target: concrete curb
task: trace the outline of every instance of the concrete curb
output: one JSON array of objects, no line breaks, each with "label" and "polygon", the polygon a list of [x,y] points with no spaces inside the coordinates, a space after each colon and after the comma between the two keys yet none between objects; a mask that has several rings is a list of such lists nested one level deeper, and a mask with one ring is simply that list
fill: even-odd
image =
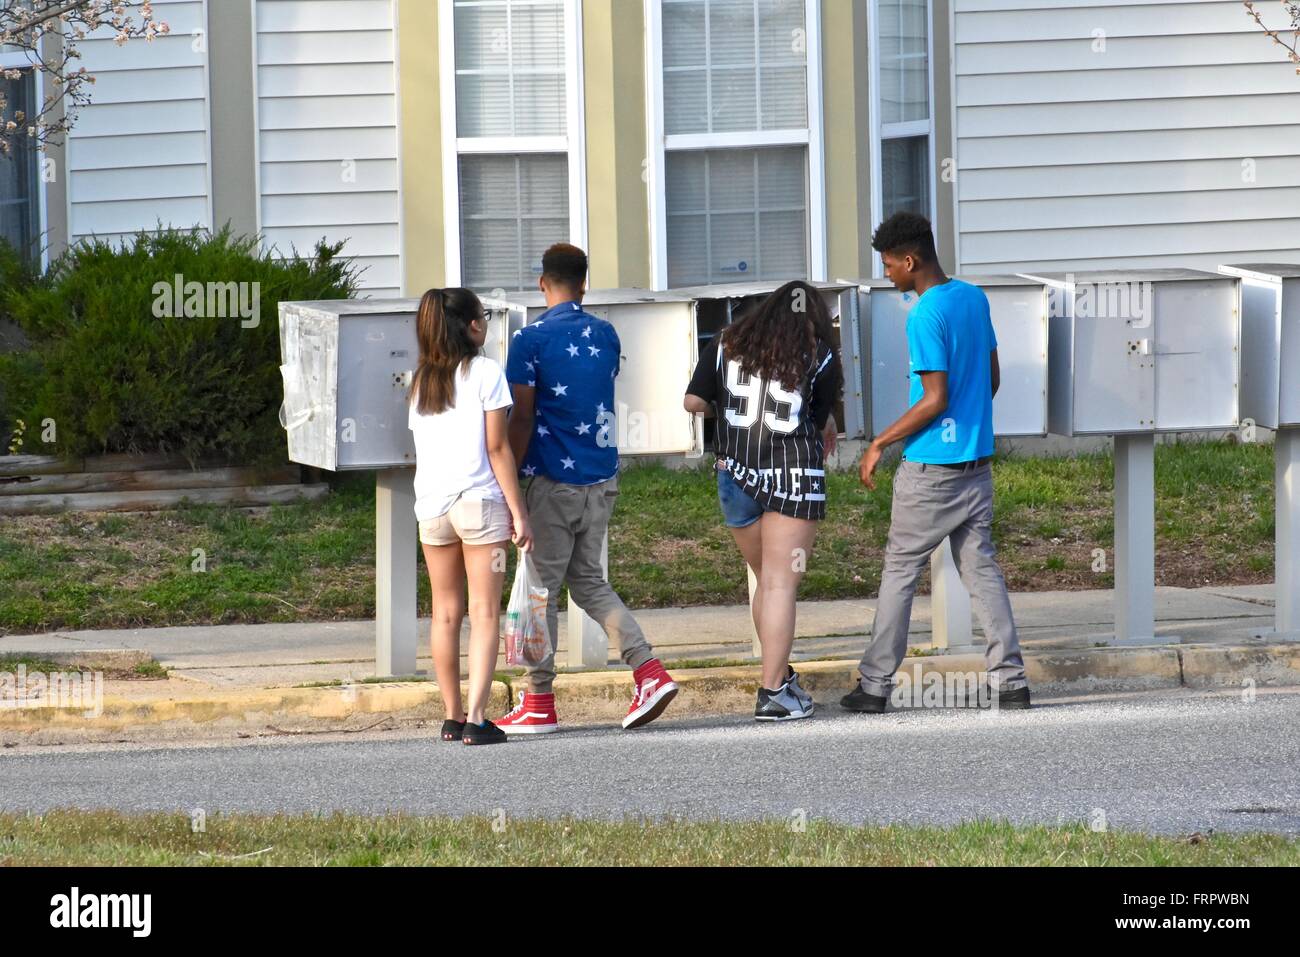
[{"label": "concrete curb", "polygon": [[[129,698],[104,696],[98,715],[83,707],[0,708],[0,730],[71,729],[114,732],[127,731],[144,726],[173,728],[262,726],[287,724],[314,726],[343,723],[359,718],[383,715],[399,723],[443,720],[444,714],[439,688],[431,682],[358,683],[344,686],[197,692],[193,694],[169,694],[155,698]],[[494,681],[489,710],[493,715],[503,712],[509,700],[507,685]]]},{"label": "concrete curb", "polygon": [[[80,729],[101,732],[124,732],[148,728],[224,730],[289,725],[319,730],[354,730],[380,715],[399,725],[442,721],[443,709],[437,686],[430,682],[393,682],[310,688],[281,688],[163,694],[155,698],[104,697],[101,713],[88,716],[84,708],[0,708],[0,731],[21,732]],[[1248,646],[1176,645],[1129,649],[1099,648],[1026,653],[1026,669],[1032,688],[1039,694],[1196,688],[1300,685],[1300,643]],[[681,718],[692,714],[745,713],[752,709],[760,675],[757,664],[672,672],[680,690],[669,714]],[[631,674],[622,670],[561,674],[555,680],[556,705],[564,722],[622,720],[631,699]],[[857,677],[856,660],[806,661],[798,665],[803,685],[823,707],[834,707],[839,695],[850,689]],[[927,675],[981,675],[985,659],[977,654],[907,658],[901,668],[915,681],[925,681]],[[495,681],[489,714],[503,714],[522,684],[516,677],[514,687]]]}]

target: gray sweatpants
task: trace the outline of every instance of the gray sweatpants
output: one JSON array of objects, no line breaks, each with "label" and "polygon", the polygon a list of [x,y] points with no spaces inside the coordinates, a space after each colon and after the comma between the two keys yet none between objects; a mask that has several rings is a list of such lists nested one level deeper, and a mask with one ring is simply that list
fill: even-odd
[{"label": "gray sweatpants", "polygon": [[561,584],[567,584],[571,601],[588,614],[619,645],[622,661],[635,669],[655,657],[637,622],[606,580],[601,561],[604,539],[618,494],[617,477],[595,485],[579,486],[556,482],[542,475],[530,480],[525,495],[534,537],[532,562],[549,593],[547,615],[551,653],[535,667],[528,667],[529,689],[535,693],[551,693],[555,674],[554,650],[558,639],[558,600]]},{"label": "gray sweatpants", "polygon": [[993,495],[991,465],[959,470],[903,460],[895,474],[890,529],[872,639],[860,663],[861,685],[870,694],[888,696],[897,670],[906,655],[912,605],[916,584],[934,549],[948,536],[951,540],[953,556],[964,585],[971,594],[987,640],[986,663],[990,686],[1008,691],[1028,684],[1004,577],[996,561],[991,534]]}]

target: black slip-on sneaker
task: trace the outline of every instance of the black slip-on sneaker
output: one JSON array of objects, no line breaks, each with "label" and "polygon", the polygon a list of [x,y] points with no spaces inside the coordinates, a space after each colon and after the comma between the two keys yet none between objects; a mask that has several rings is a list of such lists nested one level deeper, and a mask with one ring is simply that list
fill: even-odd
[{"label": "black slip-on sneaker", "polygon": [[842,697],[840,701],[841,707],[847,710],[862,713],[880,714],[886,711],[888,703],[888,697],[875,695],[865,691],[859,682],[851,692]]},{"label": "black slip-on sneaker", "polygon": [[440,734],[442,742],[452,742],[459,741],[463,738],[465,723],[451,719],[447,719],[443,723]]},{"label": "black slip-on sneaker", "polygon": [[485,720],[482,725],[475,725],[471,723],[466,723],[462,740],[465,745],[482,745],[504,743],[509,740],[508,734],[489,720]]},{"label": "black slip-on sneaker", "polygon": [[1032,708],[1030,690],[1027,685],[1020,688],[999,691],[989,690],[990,701],[996,701],[996,708],[1004,710],[1026,710]]}]

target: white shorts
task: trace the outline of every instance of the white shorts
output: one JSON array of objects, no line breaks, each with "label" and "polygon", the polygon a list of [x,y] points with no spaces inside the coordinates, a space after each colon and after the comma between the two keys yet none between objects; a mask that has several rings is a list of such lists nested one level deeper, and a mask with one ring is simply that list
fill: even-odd
[{"label": "white shorts", "polygon": [[511,540],[513,527],[511,515],[507,505],[503,502],[488,498],[472,498],[461,496],[444,515],[419,522],[419,539],[424,544],[438,546],[462,543],[473,545],[493,544]]}]

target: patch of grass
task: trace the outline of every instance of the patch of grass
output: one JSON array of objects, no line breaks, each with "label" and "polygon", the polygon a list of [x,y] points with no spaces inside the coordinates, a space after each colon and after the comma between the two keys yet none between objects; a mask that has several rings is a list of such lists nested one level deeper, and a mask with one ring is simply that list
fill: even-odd
[{"label": "patch of grass", "polygon": [[318,688],[341,687],[348,685],[372,684],[411,683],[427,683],[435,680],[429,677],[418,676],[381,677],[374,676],[367,676],[347,680],[337,679],[303,683],[292,686],[296,688]]},{"label": "patch of grass", "polygon": [[[325,499],[275,506],[257,515],[218,506],[192,504],[178,510],[139,515],[11,517],[0,528],[0,632],[217,623],[368,619],[374,616],[374,479],[365,474],[340,477]],[[1224,442],[1199,442],[1157,447],[1157,582],[1190,587],[1271,581],[1273,573],[1273,464],[1271,447]],[[632,466],[620,476],[621,496],[611,525],[610,576],[615,588],[631,608],[745,603],[748,595],[745,570],[729,531],[721,523],[711,470]],[[1001,457],[995,466],[995,544],[1010,589],[1023,591],[1112,587],[1113,579],[1113,463],[1109,454],[1060,458]],[[883,470],[875,493],[861,487],[853,471],[828,476],[829,508],[810,558],[800,597],[805,601],[876,596],[891,511],[892,465]],[[421,557],[417,599],[426,614],[431,600]],[[194,549],[203,549],[206,570],[194,571]],[[1106,558],[1104,570],[1093,571],[1098,549]],[[506,576],[513,576],[513,549]]]},{"label": "patch of grass", "polygon": [[387,866],[472,865],[579,866],[838,865],[865,866],[1227,866],[1300,864],[1300,844],[1295,839],[1267,834],[1159,837],[1121,831],[1094,833],[1086,825],[1018,827],[995,821],[972,822],[949,828],[894,826],[855,827],[810,820],[801,832],[788,821],[736,822],[509,820],[500,834],[488,818],[365,817],[339,814],[294,816],[210,815],[202,833],[193,833],[189,816],[176,814],[130,814],[60,810],[41,815],[0,813],[0,866],[185,866]]},{"label": "patch of grass", "polygon": [[104,667],[96,664],[60,662],[37,655],[19,654],[0,654],[0,672],[15,673],[20,666],[28,673],[88,673],[100,672],[108,680],[137,679],[157,680],[168,678],[168,670],[153,659],[128,667]]}]

